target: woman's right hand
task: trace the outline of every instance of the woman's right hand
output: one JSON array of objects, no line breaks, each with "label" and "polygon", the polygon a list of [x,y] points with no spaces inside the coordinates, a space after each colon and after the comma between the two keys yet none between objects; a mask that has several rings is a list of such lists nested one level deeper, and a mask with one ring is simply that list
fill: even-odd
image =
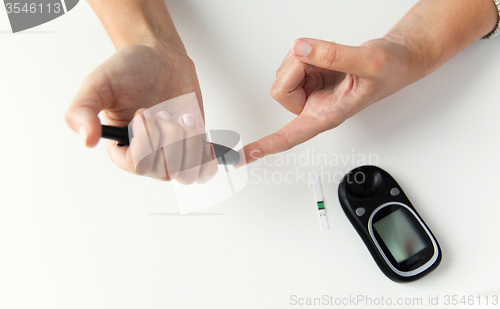
[{"label": "woman's right hand", "polygon": [[250,163],[267,155],[285,151],[312,138],[318,134],[336,127],[350,117],[371,104],[399,90],[419,78],[419,70],[413,70],[414,54],[407,46],[385,39],[373,40],[356,47],[347,46],[325,41],[307,38],[297,40],[276,73],[276,79],[271,89],[272,96],[284,107],[298,116],[279,130],[244,147],[246,163]]}]

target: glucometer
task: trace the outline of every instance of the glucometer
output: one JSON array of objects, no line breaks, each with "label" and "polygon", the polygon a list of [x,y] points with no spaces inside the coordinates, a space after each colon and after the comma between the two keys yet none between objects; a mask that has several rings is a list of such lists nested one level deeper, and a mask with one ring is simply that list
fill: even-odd
[{"label": "glucometer", "polygon": [[385,171],[375,166],[362,166],[352,170],[343,177],[338,189],[339,201],[346,215],[364,242],[378,266],[387,277],[396,282],[401,282],[417,280],[434,270],[440,263],[442,255],[438,242],[394,178]]}]

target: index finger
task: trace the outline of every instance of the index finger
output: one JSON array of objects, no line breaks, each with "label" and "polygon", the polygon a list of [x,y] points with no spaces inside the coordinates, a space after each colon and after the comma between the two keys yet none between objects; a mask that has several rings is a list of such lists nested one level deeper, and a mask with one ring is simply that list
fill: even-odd
[{"label": "index finger", "polygon": [[240,151],[244,152],[246,162],[239,162],[234,166],[237,168],[245,164],[251,163],[263,157],[288,150],[310,139],[324,131],[317,118],[311,115],[302,113],[295,118],[278,131],[245,146]]}]

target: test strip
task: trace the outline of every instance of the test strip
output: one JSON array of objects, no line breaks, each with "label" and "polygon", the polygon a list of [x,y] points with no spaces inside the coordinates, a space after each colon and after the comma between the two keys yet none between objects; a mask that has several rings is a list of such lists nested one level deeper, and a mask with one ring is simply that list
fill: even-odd
[{"label": "test strip", "polygon": [[323,197],[320,180],[317,174],[313,174],[311,178],[311,180],[314,190],[315,197],[317,205],[319,218],[320,228],[321,230],[325,230],[329,228],[327,219],[326,214],[326,210],[324,206],[324,202]]}]

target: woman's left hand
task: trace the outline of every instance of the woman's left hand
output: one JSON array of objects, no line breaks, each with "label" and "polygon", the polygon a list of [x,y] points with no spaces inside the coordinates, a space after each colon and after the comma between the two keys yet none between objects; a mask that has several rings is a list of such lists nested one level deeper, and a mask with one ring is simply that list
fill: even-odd
[{"label": "woman's left hand", "polygon": [[311,39],[300,39],[295,41],[292,48],[277,71],[276,80],[271,88],[271,95],[286,109],[298,116],[278,131],[243,147],[247,164],[265,156],[287,150],[310,139],[318,134],[336,127],[347,119],[373,103],[390,95],[426,75],[426,69],[414,67],[416,54],[407,46],[384,39],[373,40],[356,47],[346,46],[330,42]]}]

